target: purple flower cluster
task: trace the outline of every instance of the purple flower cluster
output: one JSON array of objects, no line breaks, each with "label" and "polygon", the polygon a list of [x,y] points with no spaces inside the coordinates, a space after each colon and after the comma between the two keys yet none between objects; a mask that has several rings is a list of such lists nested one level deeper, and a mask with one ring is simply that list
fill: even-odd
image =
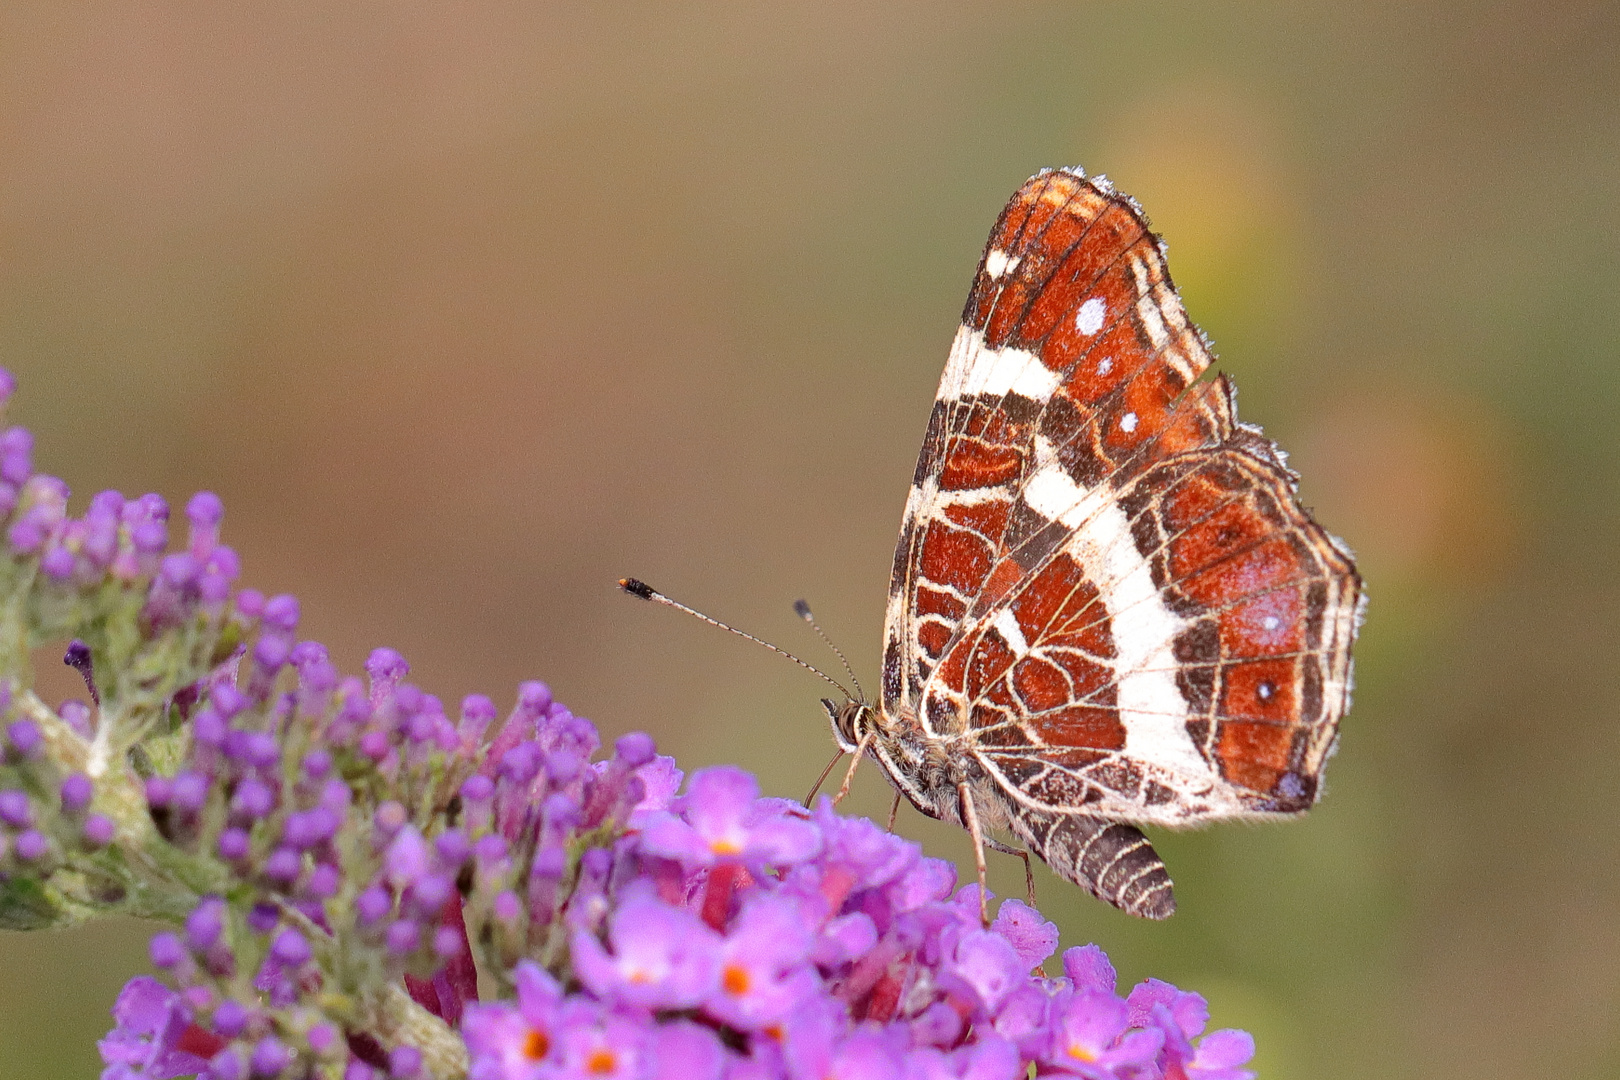
[{"label": "purple flower cluster", "polygon": [[[105,1080],[431,1080],[619,1077],[643,1080],[990,1080],[1040,1074],[1108,1080],[1242,1080],[1253,1043],[1242,1031],[1203,1033],[1208,1013],[1200,997],[1151,979],[1119,997],[1112,968],[1095,945],[1065,952],[1062,977],[1044,976],[1058,931],[1027,904],[1008,900],[986,928],[976,885],[957,890],[955,869],[865,820],[762,796],[752,776],[728,767],[684,775],[643,733],[622,736],[603,759],[598,731],[536,683],[524,684],[504,720],[490,698],[469,695],[455,710],[411,682],[402,656],[376,649],[362,679],[341,674],[320,644],[298,638],[299,602],[236,587],[238,556],[220,541],[223,504],[209,492],[189,500],[184,549],[170,552],[167,503],[102,491],[75,518],[62,480],[33,473],[28,432],[0,430],[0,623],[26,629],[28,645],[73,639],[65,660],[84,676],[89,699],[49,706],[27,689],[28,651],[0,643],[0,925],[12,929],[62,925],[116,911],[169,922],[150,942],[150,960],[166,979],[134,978],[114,1006],[115,1027],[101,1043]],[[498,990],[498,1001],[478,1002],[479,968]],[[0,406],[14,386],[0,370]]]},{"label": "purple flower cluster", "polygon": [[[403,983],[419,1005],[452,1026],[476,991],[476,973],[462,916],[462,896],[501,841],[493,829],[497,814],[513,815],[511,786],[477,771],[489,757],[494,704],[482,696],[468,697],[453,722],[437,698],[404,681],[409,666],[392,650],[378,649],[369,658],[367,681],[340,677],[319,644],[294,639],[298,608],[287,596],[264,600],[238,593],[233,607],[258,614],[260,632],[237,670],[228,667],[198,690],[190,721],[188,750],[174,775],[154,774],[144,784],[145,800],[169,845],[224,868],[222,888],[199,898],[179,932],[161,933],[152,941],[152,961],[178,984],[197,1025],[226,1043],[209,1061],[214,1079],[305,1075],[309,1070],[342,1065],[351,1080],[379,1075],[410,1076],[420,1070],[420,1049],[406,1042],[388,1046],[359,1029],[345,1029],[328,1006],[333,979],[374,1001],[383,987]],[[504,760],[535,744],[535,728],[584,733],[571,771],[628,777],[624,764],[585,765],[596,740],[594,729],[554,702],[543,684],[531,683],[493,741],[509,745]],[[555,746],[552,772],[563,768]]]},{"label": "purple flower cluster", "polygon": [[[95,787],[83,771],[66,772],[47,755],[40,724],[25,716],[5,722],[0,755],[0,886],[14,879],[47,878],[64,867],[76,868],[98,887],[122,888],[116,877],[108,881],[97,861],[114,839],[116,827],[111,818],[90,808]],[[73,897],[14,892],[7,910],[8,928],[23,929],[79,917],[85,913]],[[9,685],[0,682],[0,710],[9,704]],[[28,895],[36,900],[36,905],[19,905],[16,901]]]},{"label": "purple flower cluster", "polygon": [[[68,700],[53,710],[28,692],[19,676],[27,657],[9,655],[0,677],[0,885],[27,878],[43,888],[8,889],[5,925],[12,929],[69,923],[124,902],[133,914],[164,916],[185,896],[141,877],[113,847],[121,829],[128,840],[151,830],[148,822],[116,822],[115,805],[129,806],[129,788],[141,778],[130,775],[125,756],[158,733],[170,713],[187,708],[186,688],[228,656],[219,650],[230,626],[226,605],[240,565],[233,550],[217,542],[222,506],[214,495],[201,492],[186,506],[190,529],[185,550],[167,555],[169,505],[155,493],[128,500],[117,491],[98,492],[78,518],[69,513],[69,488],[57,477],[32,472],[32,435],[16,426],[0,433],[0,529],[4,536],[0,583],[6,625],[26,627],[29,645],[74,637],[66,658],[86,679],[91,701]],[[199,776],[146,778],[154,812],[202,804]],[[0,406],[15,390],[11,375],[0,369]],[[95,668],[100,663],[106,675],[98,689]]]},{"label": "purple flower cluster", "polygon": [[1019,900],[1006,901],[990,928],[980,925],[977,884],[956,890],[956,870],[866,820],[839,816],[825,798],[813,813],[783,800],[761,798],[752,776],[730,767],[694,773],[685,796],[670,797],[679,776],[669,758],[642,765],[647,793],[631,815],[629,831],[608,848],[592,848],[581,860],[578,884],[562,917],[570,953],[566,965],[519,960],[514,971],[516,1001],[470,1005],[463,1024],[474,1080],[524,1080],[582,1076],[698,1080],[788,1078],[795,1080],[988,1080],[1050,1073],[1104,1080],[1241,1080],[1254,1046],[1242,1031],[1203,1032],[1209,1014],[1200,996],[1151,980],[1118,997],[1113,969],[1096,946],[1071,949],[1063,956],[1064,976],[1048,980],[1039,970],[1058,944],[1057,928]]},{"label": "purple flower cluster", "polygon": [[[206,492],[197,494],[186,507],[191,529],[187,550],[167,555],[169,506],[155,493],[128,500],[119,491],[102,491],[92,498],[82,518],[68,515],[69,487],[58,477],[32,473],[32,435],[25,428],[11,427],[0,434],[0,516],[8,517],[5,538],[13,555],[36,558],[39,572],[53,583],[82,586],[100,584],[104,577],[127,583],[139,580],[150,585],[149,618],[181,617],[190,599],[216,608],[226,600],[241,567],[233,549],[217,543],[223,508],[217,496]],[[0,405],[15,388],[10,375],[0,370]]]}]

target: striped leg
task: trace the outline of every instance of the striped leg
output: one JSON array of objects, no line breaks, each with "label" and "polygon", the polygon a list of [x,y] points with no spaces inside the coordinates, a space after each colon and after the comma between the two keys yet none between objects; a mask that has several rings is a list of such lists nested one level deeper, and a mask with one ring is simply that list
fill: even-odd
[{"label": "striped leg", "polygon": [[838,762],[844,755],[844,751],[839,749],[820,775],[804,801],[804,805],[807,809],[811,807],[816,795]]},{"label": "striped leg", "polygon": [[986,845],[997,852],[1018,857],[1022,860],[1026,882],[1026,889],[1027,901],[1030,907],[1036,907],[1035,887],[1032,868],[1028,851],[1001,843],[992,837],[986,837]]},{"label": "striped leg", "polygon": [[848,794],[857,768],[864,757],[866,751],[872,739],[872,733],[869,731],[860,738],[853,753],[853,759],[837,792],[832,801],[834,806],[839,805]]}]

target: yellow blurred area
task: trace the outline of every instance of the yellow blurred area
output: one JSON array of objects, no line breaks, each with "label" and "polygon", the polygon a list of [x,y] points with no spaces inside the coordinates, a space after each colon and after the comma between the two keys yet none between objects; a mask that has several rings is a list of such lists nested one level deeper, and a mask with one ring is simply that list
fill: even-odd
[{"label": "yellow blurred area", "polygon": [[1390,385],[1362,395],[1344,395],[1331,402],[1293,455],[1292,464],[1307,477],[1319,510],[1344,535],[1354,537],[1359,566],[1368,577],[1396,587],[1424,581],[1481,587],[1513,566],[1520,552],[1524,492],[1520,488],[1515,433],[1489,406],[1458,387],[1428,389],[1415,380],[1404,385],[1393,379]]},{"label": "yellow blurred area", "polygon": [[1155,87],[1109,120],[1095,157],[1107,166],[1110,177],[1144,206],[1155,229],[1167,238],[1175,281],[1193,312],[1210,312],[1204,326],[1225,360],[1237,356],[1244,372],[1265,370],[1292,341],[1309,294],[1300,279],[1302,258],[1301,183],[1285,153],[1278,105],[1214,76]]},{"label": "yellow blurred area", "polygon": [[[831,752],[819,682],[774,657],[615,592],[628,573],[821,663],[827,656],[789,609],[803,595],[871,685],[895,531],[937,379],[984,239],[1006,197],[1037,167],[1080,163],[1137,197],[1169,244],[1172,274],[1241,390],[1242,413],[1292,451],[1306,503],[1359,554],[1371,597],[1352,709],[1321,805],[1301,821],[1155,837],[1176,879],[1180,910],[1166,925],[1135,923],[1040,872],[1039,899],[1069,945],[1098,941],[1130,982],[1153,975],[1208,993],[1216,1023],[1253,1029],[1264,1079],[1620,1076],[1620,663],[1620,307],[1620,11],[1580,0],[1488,4],[1064,3],[569,6],[528,1],[253,6],[20,0],[0,8],[0,360],[22,383],[12,416],[36,431],[38,464],[72,484],[77,509],[97,490],[220,493],[249,585],[300,596],[306,630],[352,672],[376,644],[401,649],[422,686],[451,702],[539,676],[609,736],[644,728],[689,768],[727,760],[758,772],[770,794],[801,796]],[[0,1080],[92,1076],[116,988],[144,968],[144,928],[121,924],[47,937],[0,936]],[[967,866],[965,837],[905,813],[900,830]],[[885,785],[869,770],[855,781],[855,808],[883,815]],[[995,859],[991,887],[1020,895],[1017,860]]]}]

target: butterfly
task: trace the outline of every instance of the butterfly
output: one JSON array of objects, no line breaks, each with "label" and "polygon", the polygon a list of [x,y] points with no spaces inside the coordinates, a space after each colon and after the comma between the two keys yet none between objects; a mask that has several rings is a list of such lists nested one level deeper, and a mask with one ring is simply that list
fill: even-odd
[{"label": "butterfly", "polygon": [[[1351,691],[1351,650],[1365,605],[1350,552],[1303,509],[1283,452],[1256,427],[1237,421],[1234,386],[1225,375],[1206,379],[1213,357],[1207,340],[1190,321],[1167,271],[1164,247],[1135,201],[1075,168],[1034,175],[1009,200],[986,244],[932,409],[897,541],[886,611],[879,700],[824,700],[840,753],[855,756],[839,798],[862,759],[875,759],[897,792],[923,814],[966,827],[974,840],[982,917],[988,920],[984,848],[1009,850],[993,833],[1010,834],[1060,876],[1132,915],[1163,920],[1176,910],[1170,875],[1138,825],[1177,826],[1299,815],[1314,805]],[[624,591],[673,606],[781,652],[630,579]]]},{"label": "butterfly", "polygon": [[930,416],[895,551],[885,622],[881,693],[876,703],[825,701],[840,750],[876,759],[898,793],[924,814],[965,827],[974,838],[981,884],[992,830],[1012,835],[1060,876],[1132,915],[1161,920],[1175,911],[1171,878],[1139,825],[1178,826],[1298,815],[1313,805],[1351,692],[1351,651],[1365,599],[1352,557],[1301,505],[1285,456],[1257,427],[1237,421],[1234,385],[1225,375],[1204,379],[1213,357],[1207,340],[1189,320],[1167,270],[1164,247],[1133,200],[1076,168],[1039,172],[1013,194],[986,243]]}]

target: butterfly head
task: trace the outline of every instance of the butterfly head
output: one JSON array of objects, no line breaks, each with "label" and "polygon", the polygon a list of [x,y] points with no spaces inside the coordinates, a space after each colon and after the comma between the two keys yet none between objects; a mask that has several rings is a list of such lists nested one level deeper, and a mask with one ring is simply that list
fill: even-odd
[{"label": "butterfly head", "polygon": [[827,712],[839,747],[846,753],[854,753],[864,738],[868,736],[875,726],[875,711],[871,706],[857,700],[847,700],[842,703],[823,698],[822,703]]}]

